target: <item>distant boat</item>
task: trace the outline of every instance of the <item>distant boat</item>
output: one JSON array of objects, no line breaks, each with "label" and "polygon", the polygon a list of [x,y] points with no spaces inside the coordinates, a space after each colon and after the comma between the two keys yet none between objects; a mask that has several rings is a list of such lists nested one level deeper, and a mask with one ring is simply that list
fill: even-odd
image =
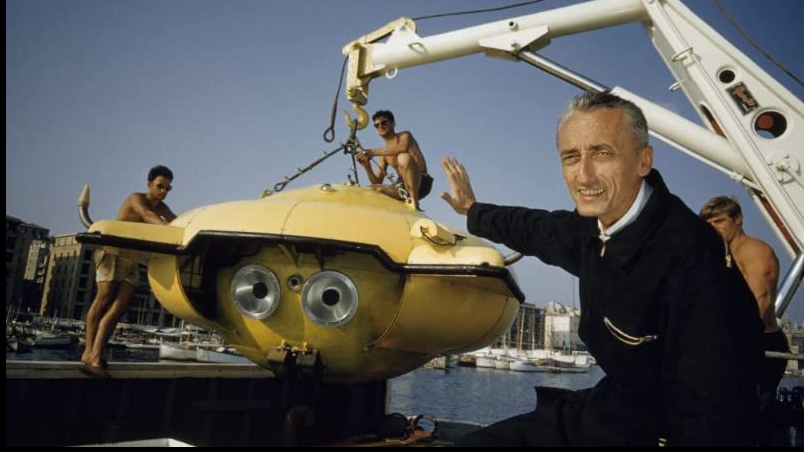
[{"label": "distant boat", "polygon": [[128,343],[127,342],[126,347],[130,349],[142,349],[159,350],[160,346],[160,344],[156,343],[150,343],[144,342],[146,343]]},{"label": "distant boat", "polygon": [[236,364],[253,364],[253,362],[247,358],[236,353],[233,349],[229,350],[224,347],[219,347],[218,349],[214,350],[203,348],[196,348],[196,361],[202,362]]},{"label": "distant boat", "polygon": [[561,354],[557,354],[552,357],[554,366],[561,370],[558,372],[571,372],[580,373],[587,372],[591,366],[589,359],[589,355],[585,354],[565,355]]},{"label": "distant boat", "polygon": [[514,371],[523,372],[542,372],[545,370],[540,368],[531,360],[518,360],[510,363],[510,370]]},{"label": "distant boat", "polygon": [[496,368],[496,360],[492,357],[477,357],[476,360],[476,367],[481,368]]},{"label": "distant boat", "polygon": [[495,364],[495,368],[499,370],[510,370],[510,368],[511,360],[507,358],[501,357],[496,359]]},{"label": "distant boat", "polygon": [[180,361],[197,361],[197,355],[196,348],[178,345],[171,345],[162,343],[159,347],[159,357],[160,359]]},{"label": "distant boat", "polygon": [[471,355],[461,355],[457,363],[457,366],[462,367],[476,367],[476,360],[477,358]]},{"label": "distant boat", "polygon": [[32,350],[32,342],[28,340],[17,338],[8,338],[7,341],[7,345],[9,349],[17,353],[30,353]]},{"label": "distant boat", "polygon": [[552,358],[553,363],[557,367],[564,367],[568,368],[576,366],[576,357],[571,355],[555,354]]},{"label": "distant boat", "polygon": [[71,347],[72,341],[69,335],[64,334],[52,333],[40,330],[36,330],[34,336],[30,339],[32,348],[67,348]]},{"label": "distant boat", "polygon": [[424,367],[430,369],[447,370],[454,367],[452,363],[449,355],[445,355],[434,358],[430,361],[424,365]]}]

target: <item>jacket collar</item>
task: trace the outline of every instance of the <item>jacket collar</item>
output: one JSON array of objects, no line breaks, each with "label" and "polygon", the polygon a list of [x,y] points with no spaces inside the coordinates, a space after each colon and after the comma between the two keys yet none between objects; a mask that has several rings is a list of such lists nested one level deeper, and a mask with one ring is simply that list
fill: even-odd
[{"label": "jacket collar", "polygon": [[652,186],[643,179],[639,190],[637,196],[628,211],[618,220],[608,227],[604,227],[601,221],[598,218],[598,228],[600,231],[600,239],[605,242],[609,240],[616,234],[634,221],[639,215],[651,196],[653,190]]},{"label": "jacket collar", "polygon": [[[651,236],[653,232],[667,215],[667,202],[671,195],[658,170],[653,169],[644,179],[652,187],[653,192],[642,210],[636,218],[606,242],[606,250],[604,256],[600,258],[620,267],[626,266],[639,252]],[[595,242],[598,246],[602,246],[599,236],[599,230],[597,226],[597,219],[585,223],[584,230],[584,235],[594,237]]]}]

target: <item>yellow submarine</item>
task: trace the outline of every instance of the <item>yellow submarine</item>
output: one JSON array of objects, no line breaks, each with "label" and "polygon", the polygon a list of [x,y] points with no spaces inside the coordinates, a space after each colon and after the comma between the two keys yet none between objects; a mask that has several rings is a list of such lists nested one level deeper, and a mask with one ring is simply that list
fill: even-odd
[{"label": "yellow submarine", "polygon": [[407,373],[439,355],[470,351],[486,346],[508,330],[524,297],[502,255],[489,243],[437,223],[407,204],[366,188],[343,184],[325,184],[273,194],[267,193],[260,199],[231,202],[192,209],[165,226],[117,221],[98,221],[78,237],[81,242],[149,252],[148,279],[156,298],[173,314],[199,326],[217,331],[240,353],[278,375],[315,376],[327,381],[344,382],[383,380]]}]

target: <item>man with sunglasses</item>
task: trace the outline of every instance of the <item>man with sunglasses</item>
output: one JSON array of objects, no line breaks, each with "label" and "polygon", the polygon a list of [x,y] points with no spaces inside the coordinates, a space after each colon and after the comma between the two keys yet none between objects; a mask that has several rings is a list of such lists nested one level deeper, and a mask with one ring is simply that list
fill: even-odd
[{"label": "man with sunglasses", "polygon": [[[415,208],[419,209],[419,201],[428,195],[432,189],[433,179],[427,172],[427,164],[418,144],[411,133],[407,131],[395,132],[395,125],[393,113],[384,109],[375,113],[372,118],[378,134],[386,142],[384,148],[362,150],[357,156],[358,161],[363,165],[372,184],[370,188],[396,199],[405,200],[405,192]],[[402,183],[395,186],[383,184],[388,165],[392,166],[398,174]],[[371,166],[372,157],[380,157],[379,167],[376,173]]]},{"label": "man with sunglasses", "polygon": [[[94,257],[96,269],[97,294],[87,314],[86,331],[86,346],[81,359],[81,370],[94,376],[106,377],[105,363],[102,357],[104,348],[122,315],[127,311],[135,289],[140,284],[139,267],[142,253],[106,246],[96,252]],[[148,191],[144,193],[133,193],[126,198],[119,211],[116,220],[123,221],[156,224],[167,224],[177,217],[163,201],[172,187],[173,173],[169,168],[160,165],[152,168],[148,175]]]}]

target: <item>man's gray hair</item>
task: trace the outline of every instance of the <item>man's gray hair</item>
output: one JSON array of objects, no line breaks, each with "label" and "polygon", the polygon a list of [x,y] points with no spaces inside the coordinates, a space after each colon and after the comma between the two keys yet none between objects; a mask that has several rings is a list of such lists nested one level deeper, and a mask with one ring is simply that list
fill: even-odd
[{"label": "man's gray hair", "polygon": [[574,112],[588,112],[601,110],[616,109],[623,110],[626,123],[630,127],[634,142],[637,150],[641,150],[648,145],[648,128],[646,119],[640,108],[632,102],[621,98],[607,92],[600,93],[590,92],[585,93],[574,97],[570,103],[562,113],[558,123],[558,129]]}]

